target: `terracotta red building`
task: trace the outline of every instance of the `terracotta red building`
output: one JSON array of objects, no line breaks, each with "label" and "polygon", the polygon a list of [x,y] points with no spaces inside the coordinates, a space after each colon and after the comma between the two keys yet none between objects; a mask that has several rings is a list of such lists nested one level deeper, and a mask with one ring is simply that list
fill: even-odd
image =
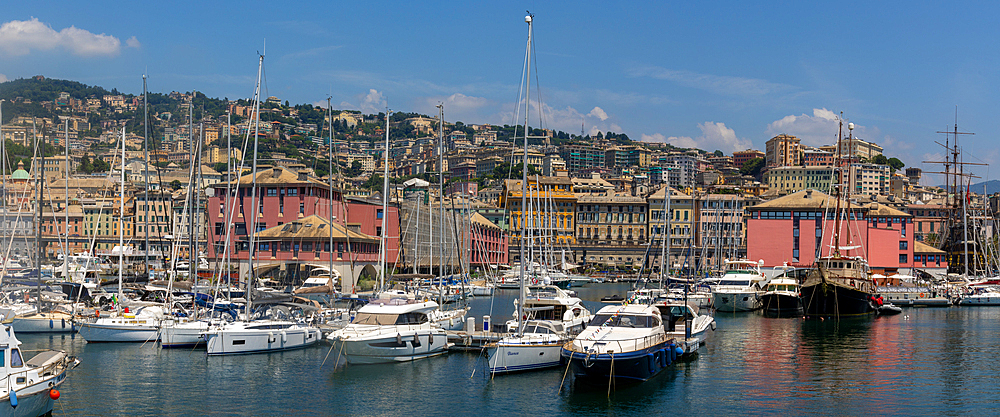
[{"label": "terracotta red building", "polygon": [[[229,250],[234,263],[250,259],[249,232],[253,227],[259,237],[255,259],[263,262],[327,264],[333,254],[335,267],[345,278],[345,290],[352,285],[363,271],[373,275],[378,261],[378,247],[382,233],[387,232],[386,264],[391,266],[396,258],[399,232],[397,208],[390,206],[385,213],[380,203],[350,198],[345,200],[337,189],[331,190],[328,184],[304,171],[294,172],[282,167],[276,167],[259,171],[256,179],[257,191],[253,196],[253,175],[248,173],[230,185],[238,189],[227,207],[227,183],[219,183],[212,186],[206,209],[209,223],[209,259],[222,260],[225,251],[227,228],[230,234]],[[335,247],[329,246],[329,220],[332,212]],[[386,216],[387,231],[382,230],[382,216]],[[349,237],[351,241],[350,247],[346,246]],[[250,219],[256,214],[256,222]]]}]

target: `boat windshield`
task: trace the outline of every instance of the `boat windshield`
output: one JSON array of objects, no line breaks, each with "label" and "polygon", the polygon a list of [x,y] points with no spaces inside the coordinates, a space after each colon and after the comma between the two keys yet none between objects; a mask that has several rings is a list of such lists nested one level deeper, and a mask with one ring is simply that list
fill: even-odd
[{"label": "boat windshield", "polygon": [[398,317],[398,314],[388,314],[366,313],[358,313],[353,322],[354,324],[369,325],[395,325]]},{"label": "boat windshield", "polygon": [[768,286],[768,291],[795,291],[795,288],[796,289],[794,285],[781,285],[773,284]]},{"label": "boat windshield", "polygon": [[550,329],[545,327],[532,325],[528,325],[525,329],[524,333],[537,334],[551,334],[552,332]]},{"label": "boat windshield", "polygon": [[603,325],[615,327],[644,328],[649,328],[659,326],[660,322],[658,318],[653,316],[620,315],[616,316],[601,314],[594,317],[588,326],[601,326]]},{"label": "boat windshield", "polygon": [[729,286],[750,286],[750,281],[748,280],[721,280],[718,285]]}]

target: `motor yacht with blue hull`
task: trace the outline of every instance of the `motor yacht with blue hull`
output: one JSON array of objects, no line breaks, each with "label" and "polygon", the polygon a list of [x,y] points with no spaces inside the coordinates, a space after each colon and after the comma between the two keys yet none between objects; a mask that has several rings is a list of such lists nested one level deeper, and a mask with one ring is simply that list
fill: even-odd
[{"label": "motor yacht with blue hull", "polygon": [[564,345],[561,351],[562,358],[569,361],[575,377],[582,380],[607,381],[612,378],[624,382],[642,382],[651,378],[673,363],[679,355],[674,340],[666,333],[657,307],[646,305],[605,306],[595,316],[586,329],[571,342]]}]

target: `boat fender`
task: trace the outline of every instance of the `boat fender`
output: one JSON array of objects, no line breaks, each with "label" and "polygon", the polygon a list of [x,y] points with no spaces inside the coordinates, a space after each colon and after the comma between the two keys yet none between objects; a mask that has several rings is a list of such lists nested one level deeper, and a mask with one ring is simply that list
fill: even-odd
[{"label": "boat fender", "polygon": [[275,341],[274,337],[273,332],[268,332],[268,339],[267,339],[269,344],[274,342]]},{"label": "boat fender", "polygon": [[716,323],[713,321],[711,324],[711,328],[714,332],[716,329]]},{"label": "boat fender", "polygon": [[281,338],[282,345],[283,344],[287,343],[287,332],[283,331],[280,332]]},{"label": "boat fender", "polygon": [[402,339],[401,334],[397,333],[396,340],[396,341],[398,345],[402,345],[403,343]]},{"label": "boat fender", "polygon": [[661,366],[665,367],[669,366],[669,359],[668,354],[665,349],[660,349],[659,351]]},{"label": "boat fender", "polygon": [[667,345],[668,355],[669,353],[669,359],[671,363],[675,361],[676,360],[674,346],[672,343]]},{"label": "boat fender", "polygon": [[61,319],[61,325],[64,330],[65,328],[65,318]]},{"label": "boat fender", "polygon": [[652,352],[647,354],[648,362],[648,369],[650,373],[654,373],[656,370],[656,363],[655,356]]},{"label": "boat fender", "polygon": [[10,403],[13,408],[17,408],[18,403],[15,390],[11,390],[9,395]]},{"label": "boat fender", "polygon": [[50,319],[50,324],[49,322],[50,328],[50,329],[54,329],[54,323],[53,319]]},{"label": "boat fender", "polygon": [[56,389],[54,388],[50,390],[49,395],[52,400],[58,400],[60,396],[60,392]]},{"label": "boat fender", "polygon": [[684,353],[684,349],[679,346],[676,346],[675,348],[675,352],[677,356],[678,357]]}]

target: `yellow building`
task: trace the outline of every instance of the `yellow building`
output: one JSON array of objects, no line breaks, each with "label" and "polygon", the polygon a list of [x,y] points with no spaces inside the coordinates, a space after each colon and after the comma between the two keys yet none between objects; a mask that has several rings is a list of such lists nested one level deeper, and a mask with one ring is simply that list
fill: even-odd
[{"label": "yellow building", "polygon": [[576,243],[575,234],[574,216],[576,208],[577,198],[573,191],[573,183],[569,177],[554,177],[528,176],[528,217],[522,214],[522,200],[523,196],[521,180],[505,180],[498,207],[506,208],[512,258],[517,261],[522,227],[529,226],[532,231],[530,238],[534,240],[533,245],[572,245]]}]

